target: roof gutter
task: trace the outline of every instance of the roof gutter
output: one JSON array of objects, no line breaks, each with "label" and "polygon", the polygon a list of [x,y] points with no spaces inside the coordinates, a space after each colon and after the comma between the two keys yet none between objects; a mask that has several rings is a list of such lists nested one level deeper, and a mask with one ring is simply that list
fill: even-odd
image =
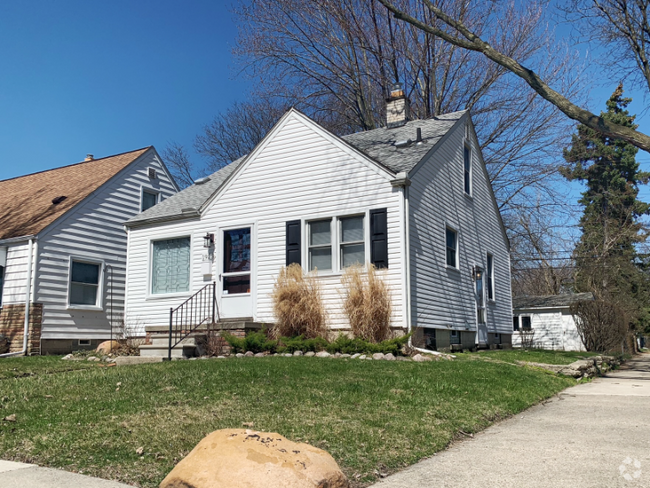
[{"label": "roof gutter", "polygon": [[23,348],[21,351],[12,353],[1,354],[0,357],[9,357],[13,356],[26,355],[27,352],[28,342],[31,297],[32,277],[32,266],[33,256],[34,238],[30,238],[28,245],[28,263],[26,283],[25,298],[24,324],[23,341]]},{"label": "roof gutter", "polygon": [[178,214],[157,217],[130,222],[128,221],[124,223],[124,227],[128,229],[133,228],[142,227],[147,225],[188,219],[196,218],[200,218],[200,212],[196,209],[192,209],[190,210],[184,210]]},{"label": "roof gutter", "polygon": [[12,237],[13,238],[0,239],[0,245],[11,244],[25,241],[34,239],[37,237],[34,235],[24,235],[26,236]]}]

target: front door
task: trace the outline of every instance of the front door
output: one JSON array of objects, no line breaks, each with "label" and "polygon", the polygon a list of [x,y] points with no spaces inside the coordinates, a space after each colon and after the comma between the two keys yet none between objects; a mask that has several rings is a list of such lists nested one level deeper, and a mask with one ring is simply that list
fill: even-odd
[{"label": "front door", "polygon": [[485,299],[485,293],[483,281],[484,279],[484,272],[482,268],[476,267],[475,272],[476,311],[477,319],[477,343],[480,345],[487,345],[488,341],[488,336],[486,320]]},{"label": "front door", "polygon": [[221,263],[221,272],[219,278],[219,313],[221,318],[248,318],[253,316],[252,309],[252,295],[251,291],[252,275],[251,227],[242,227],[238,228],[222,230],[221,239],[222,256]]}]

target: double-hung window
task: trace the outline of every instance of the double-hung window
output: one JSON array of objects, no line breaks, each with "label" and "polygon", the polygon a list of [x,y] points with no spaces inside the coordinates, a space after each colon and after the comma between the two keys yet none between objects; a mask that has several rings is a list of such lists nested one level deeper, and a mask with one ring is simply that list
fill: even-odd
[{"label": "double-hung window", "polygon": [[458,235],[456,231],[448,227],[446,229],[446,262],[447,266],[451,267],[458,268]]},{"label": "double-hung window", "polygon": [[364,220],[364,216],[353,216],[339,219],[340,225],[340,258],[341,268],[348,267],[354,265],[363,265],[365,262],[365,247]]},{"label": "double-hung window", "polygon": [[471,151],[468,146],[464,145],[463,147],[464,171],[464,191],[466,195],[471,195]]},{"label": "double-hung window", "polygon": [[494,258],[492,254],[487,254],[487,299],[493,301],[494,299]]},{"label": "double-hung window", "polygon": [[152,207],[158,203],[159,193],[152,190],[143,189],[141,199],[141,211],[144,211]]},{"label": "double-hung window", "polygon": [[82,307],[86,306],[93,307],[101,307],[99,289],[100,291],[101,264],[72,259],[71,261],[69,293],[69,305],[75,307]]},{"label": "double-hung window", "polygon": [[3,292],[4,274],[4,269],[6,269],[2,266],[0,266],[0,308],[2,305],[2,296]]},{"label": "double-hung window", "polygon": [[308,222],[308,257],[310,270],[329,271],[340,270],[356,264],[363,265],[366,259],[365,227],[364,229],[365,216],[350,216],[319,220]]},{"label": "double-hung window", "polygon": [[156,241],[152,242],[152,270],[151,275],[152,279],[151,288],[151,294],[158,294],[188,292],[190,288],[190,237],[179,238]]}]

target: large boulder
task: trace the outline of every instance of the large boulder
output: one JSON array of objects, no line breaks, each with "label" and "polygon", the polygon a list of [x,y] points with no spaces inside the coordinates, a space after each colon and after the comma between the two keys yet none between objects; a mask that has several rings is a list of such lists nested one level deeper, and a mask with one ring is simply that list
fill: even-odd
[{"label": "large boulder", "polygon": [[99,344],[95,352],[101,353],[105,355],[111,353],[115,353],[120,347],[120,342],[113,340],[114,341],[105,341]]},{"label": "large boulder", "polygon": [[182,460],[176,466],[160,484],[160,488],[224,488],[228,487],[245,488],[261,487],[268,488],[349,488],[349,483],[335,461],[329,453],[304,443],[295,443],[276,433],[268,433],[237,429],[226,429],[213,432],[206,437]]}]

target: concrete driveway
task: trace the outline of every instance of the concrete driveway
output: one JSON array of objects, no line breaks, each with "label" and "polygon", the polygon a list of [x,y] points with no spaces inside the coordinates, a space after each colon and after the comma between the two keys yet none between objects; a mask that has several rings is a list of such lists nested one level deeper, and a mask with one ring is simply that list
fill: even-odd
[{"label": "concrete driveway", "polygon": [[0,488],[134,488],[129,485],[119,483],[90,477],[57,469],[45,468],[34,465],[0,460]]},{"label": "concrete driveway", "polygon": [[567,389],[555,398],[487,429],[473,438],[455,444],[447,450],[385,479],[372,486],[379,488],[431,487],[442,488],[452,487],[547,488],[579,488],[650,487],[650,354],[644,354],[625,364],[622,368],[594,381]]}]

